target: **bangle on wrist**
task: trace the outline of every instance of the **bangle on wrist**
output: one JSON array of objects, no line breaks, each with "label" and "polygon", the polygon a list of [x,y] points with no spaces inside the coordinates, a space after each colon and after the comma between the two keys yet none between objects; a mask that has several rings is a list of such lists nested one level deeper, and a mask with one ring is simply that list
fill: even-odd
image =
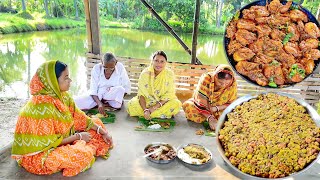
[{"label": "bangle on wrist", "polygon": [[161,108],[163,105],[159,100],[158,102],[160,105]]},{"label": "bangle on wrist", "polygon": [[98,134],[100,134],[100,128],[103,128],[99,125],[96,132]]},{"label": "bangle on wrist", "polygon": [[207,121],[209,121],[209,120],[212,115],[210,115],[207,117]]},{"label": "bangle on wrist", "polygon": [[76,136],[79,136],[79,140],[82,140],[82,136],[81,133],[75,133]]},{"label": "bangle on wrist", "polygon": [[219,106],[215,106],[217,110],[218,113],[220,111],[218,107]]},{"label": "bangle on wrist", "polygon": [[144,113],[148,111],[150,112],[150,110],[148,109],[144,109]]}]

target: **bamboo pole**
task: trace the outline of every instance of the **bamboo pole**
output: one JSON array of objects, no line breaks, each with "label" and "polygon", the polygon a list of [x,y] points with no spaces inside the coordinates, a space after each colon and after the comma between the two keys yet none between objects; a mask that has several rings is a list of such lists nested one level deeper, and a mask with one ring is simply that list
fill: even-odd
[{"label": "bamboo pole", "polygon": [[[164,21],[150,5],[144,0],[140,0],[148,9],[151,14],[155,16],[158,21],[162,24],[173,37],[175,37],[175,38],[185,50],[186,51],[191,55],[191,50],[189,48],[181,39],[171,27]],[[196,58],[196,64],[200,64],[200,65],[202,64],[200,60]]]},{"label": "bamboo pole", "polygon": [[194,16],[193,32],[192,41],[192,49],[191,53],[192,58],[191,60],[191,64],[196,64],[196,59],[197,43],[198,29],[199,25],[199,21],[200,7],[200,0],[196,0],[196,4]]},{"label": "bamboo pole", "polygon": [[86,18],[86,23],[87,35],[88,45],[88,49],[91,54],[92,51],[92,39],[91,24],[90,15],[89,4],[88,0],[84,0],[84,6]]}]

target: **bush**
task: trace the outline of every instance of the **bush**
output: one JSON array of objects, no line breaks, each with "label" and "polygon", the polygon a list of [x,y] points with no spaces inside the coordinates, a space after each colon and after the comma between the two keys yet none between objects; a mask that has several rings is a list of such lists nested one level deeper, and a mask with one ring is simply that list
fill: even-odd
[{"label": "bush", "polygon": [[23,12],[19,12],[19,13],[15,15],[22,18],[27,19],[33,20],[34,19],[30,12],[26,11],[21,11]]}]

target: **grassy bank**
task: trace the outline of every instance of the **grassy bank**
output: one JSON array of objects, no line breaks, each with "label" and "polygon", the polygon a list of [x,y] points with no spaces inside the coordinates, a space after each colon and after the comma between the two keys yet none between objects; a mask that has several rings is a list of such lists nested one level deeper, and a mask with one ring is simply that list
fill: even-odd
[{"label": "grassy bank", "polygon": [[[84,27],[86,26],[84,17],[79,20],[76,20],[68,18],[44,18],[44,14],[40,14],[36,13],[32,14],[33,19],[27,19],[23,17],[25,15],[18,14],[14,15],[5,13],[0,13],[0,34],[19,33],[19,32],[38,31],[47,30],[62,29],[80,27]],[[130,23],[115,22],[101,19],[100,22],[100,26],[103,27],[109,27],[126,28],[130,27]]]}]

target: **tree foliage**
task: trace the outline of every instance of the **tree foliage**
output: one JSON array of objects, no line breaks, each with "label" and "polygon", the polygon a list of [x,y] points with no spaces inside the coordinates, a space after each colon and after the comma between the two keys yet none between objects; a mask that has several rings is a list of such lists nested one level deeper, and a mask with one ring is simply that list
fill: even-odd
[{"label": "tree foliage", "polygon": [[[160,23],[153,17],[139,0],[99,0],[99,7],[100,17],[105,18],[108,20],[127,21],[134,22],[134,27],[139,28],[145,28],[159,30],[163,30]],[[62,17],[75,18],[77,19],[85,16],[83,0],[0,0],[0,11],[16,13],[18,11],[22,11],[24,2],[28,12],[37,12],[46,14],[47,17]],[[195,4],[195,0],[146,0],[163,19],[171,25],[178,29],[185,31],[190,31],[192,28]],[[231,19],[235,12],[248,3],[255,1],[253,0],[201,0],[200,19],[200,31],[210,27],[224,27],[229,20]],[[320,14],[320,0],[294,0],[294,2],[301,4],[315,15],[319,20]]]}]

